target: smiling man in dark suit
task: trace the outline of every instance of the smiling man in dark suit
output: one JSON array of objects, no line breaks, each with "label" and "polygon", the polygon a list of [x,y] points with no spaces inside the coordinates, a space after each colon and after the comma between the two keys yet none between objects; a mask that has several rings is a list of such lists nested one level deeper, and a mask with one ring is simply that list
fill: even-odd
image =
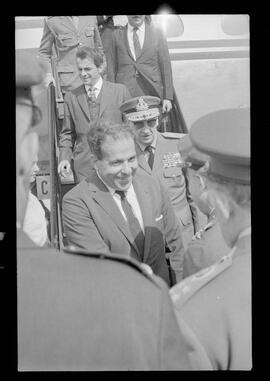
[{"label": "smiling man in dark suit", "polygon": [[[151,267],[154,273],[160,276],[170,285],[169,270],[165,255],[165,240],[170,250],[170,257],[175,265],[179,266],[181,272],[181,258],[176,261],[182,249],[182,241],[180,228],[168,196],[160,181],[139,169],[137,161],[133,131],[130,125],[106,123],[102,122],[90,131],[88,138],[95,170],[90,177],[83,181],[66,194],[63,199],[63,221],[67,238],[69,244],[96,253],[118,253],[128,257],[133,257]],[[124,205],[127,201],[132,211],[132,217]]]},{"label": "smiling man in dark suit", "polygon": [[104,57],[97,49],[87,47],[83,47],[78,49],[76,54],[78,71],[83,84],[71,91],[66,93],[65,98],[64,120],[62,129],[60,133],[59,143],[60,153],[58,169],[59,173],[65,177],[70,170],[71,162],[71,158],[73,159],[75,175],[75,182],[79,182],[90,175],[92,169],[89,164],[90,156],[90,151],[86,136],[94,123],[101,118],[106,119],[118,123],[122,121],[122,115],[120,109],[122,103],[130,98],[129,92],[125,86],[121,84],[111,83],[102,79],[100,75]]},{"label": "smiling man in dark suit", "polygon": [[[32,129],[41,119],[40,109],[34,104],[32,87],[40,84],[44,74],[34,57],[26,52],[16,52],[16,163],[17,261],[17,283],[18,351],[10,345],[10,335],[3,335],[9,339],[6,346],[17,357],[18,371],[50,371],[175,370],[209,369],[209,362],[199,343],[184,322],[178,325],[165,283],[157,277],[147,274],[141,264],[132,258],[126,258],[122,255],[102,255],[92,252],[65,250],[65,253],[48,247],[37,247],[22,230],[29,190],[32,164],[38,152],[38,141],[36,132]],[[2,361],[2,368],[8,363],[6,371],[10,370],[9,361]],[[10,360],[10,352],[7,348],[6,359]],[[5,253],[10,254],[10,245]],[[5,313],[6,323],[9,316]]]}]

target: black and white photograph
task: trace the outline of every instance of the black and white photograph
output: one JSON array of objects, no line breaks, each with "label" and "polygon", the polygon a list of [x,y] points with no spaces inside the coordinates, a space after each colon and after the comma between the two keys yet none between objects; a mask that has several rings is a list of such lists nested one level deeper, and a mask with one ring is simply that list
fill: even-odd
[{"label": "black and white photograph", "polygon": [[[15,31],[16,195],[16,264],[17,372],[200,371],[249,371],[253,370],[252,313],[251,207],[250,15],[245,13],[206,13],[180,14],[164,5],[149,15],[14,16]],[[2,231],[0,240],[4,241],[6,232]]]}]

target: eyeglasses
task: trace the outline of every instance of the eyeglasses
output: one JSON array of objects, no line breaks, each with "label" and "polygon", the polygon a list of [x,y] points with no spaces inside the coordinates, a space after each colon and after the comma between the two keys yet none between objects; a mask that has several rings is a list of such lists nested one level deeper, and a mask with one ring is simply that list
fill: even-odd
[{"label": "eyeglasses", "polygon": [[158,118],[154,118],[154,119],[147,120],[135,122],[133,122],[136,128],[139,129],[145,126],[146,123],[147,125],[147,126],[151,128],[155,127],[157,119]]},{"label": "eyeglasses", "polygon": [[28,104],[30,103],[20,101],[15,103],[17,104],[28,107],[32,108],[32,115],[31,126],[33,127],[40,123],[42,119],[42,113],[40,108],[34,104]]}]

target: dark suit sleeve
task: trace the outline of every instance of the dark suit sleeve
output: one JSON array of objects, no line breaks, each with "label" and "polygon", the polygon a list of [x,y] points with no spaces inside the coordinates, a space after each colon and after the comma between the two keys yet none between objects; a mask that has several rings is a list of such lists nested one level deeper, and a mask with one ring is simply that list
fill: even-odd
[{"label": "dark suit sleeve", "polygon": [[107,80],[111,82],[116,82],[117,66],[117,59],[116,44],[115,31],[112,31],[111,39],[111,43],[112,44],[108,45],[107,56]]},{"label": "dark suit sleeve", "polygon": [[107,64],[106,57],[104,51],[102,42],[98,27],[97,23],[96,22],[94,29],[94,41],[95,47],[99,50],[103,57],[103,62],[100,67],[101,71],[101,74],[103,74],[106,72]]},{"label": "dark suit sleeve", "polygon": [[46,19],[44,19],[44,24],[43,33],[40,44],[38,52],[38,58],[44,63],[47,72],[52,72],[51,65],[52,50],[55,40],[55,38],[52,32],[48,26],[47,23]]},{"label": "dark suit sleeve", "polygon": [[62,129],[59,135],[59,151],[60,149],[59,161],[64,160],[71,160],[72,153],[76,138],[76,134],[74,122],[72,116],[70,112],[70,93],[68,92],[65,97],[64,110],[64,117]]},{"label": "dark suit sleeve", "polygon": [[161,75],[162,76],[163,88],[163,99],[173,100],[173,88],[172,71],[171,64],[167,42],[165,37],[161,31],[157,29],[158,32],[159,44],[158,56]]},{"label": "dark suit sleeve", "polygon": [[171,268],[174,273],[176,281],[179,282],[183,277],[184,247],[183,246],[181,233],[180,226],[170,200],[166,191],[163,185],[158,178],[162,200],[162,209],[164,225],[164,232],[166,244],[170,251],[169,259]]},{"label": "dark suit sleeve", "polygon": [[84,203],[79,197],[71,196],[67,193],[63,198],[62,209],[62,215],[65,233],[67,237],[68,245],[72,245],[81,249],[87,250],[93,253],[106,254],[110,254],[109,250],[107,246],[104,242],[97,229],[93,220],[91,213]]}]

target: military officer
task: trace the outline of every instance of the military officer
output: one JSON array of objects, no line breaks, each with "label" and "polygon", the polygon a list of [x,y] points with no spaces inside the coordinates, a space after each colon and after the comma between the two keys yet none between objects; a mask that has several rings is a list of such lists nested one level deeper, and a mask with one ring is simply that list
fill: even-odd
[{"label": "military officer", "polygon": [[98,28],[96,16],[51,16],[44,19],[44,24],[43,35],[40,44],[38,56],[45,63],[47,70],[47,75],[44,81],[48,84],[53,81],[51,64],[52,64],[53,49],[55,49],[57,60],[56,65],[60,83],[61,90],[65,92],[74,88],[82,84],[76,69],[76,56],[77,48],[81,46],[86,46],[99,49],[102,53],[104,57],[104,62],[100,73],[104,73],[106,69],[106,61]]},{"label": "military officer", "polygon": [[[181,228],[183,244],[183,249],[186,249],[193,236],[198,229],[197,214],[197,209],[192,199],[187,185],[186,172],[183,168],[183,161],[178,146],[180,134],[167,132],[161,133],[157,130],[160,116],[160,98],[151,96],[142,96],[133,98],[125,102],[121,105],[120,109],[129,121],[133,122],[136,140],[136,150],[139,166],[144,172],[158,177],[166,188]],[[176,280],[179,281],[183,278],[180,272]],[[180,255],[183,259],[184,252]]]},{"label": "military officer", "polygon": [[202,214],[208,219],[202,228],[196,232],[188,246],[188,247],[184,255],[183,278],[185,278],[197,272],[202,269],[211,265],[218,261],[224,255],[229,252],[229,248],[223,238],[218,221],[217,220],[214,206],[210,201],[207,193],[208,189],[207,184],[207,179],[204,175],[210,157],[197,150],[192,144],[188,134],[179,140],[179,150],[186,165],[189,188],[192,198]]},{"label": "military officer", "polygon": [[219,370],[250,370],[252,366],[251,339],[251,225],[250,202],[250,125],[249,108],[223,110],[208,114],[195,122],[190,131],[190,135],[192,142],[197,149],[211,157],[207,174],[209,185],[209,195],[214,205],[223,236],[231,251],[217,263],[191,276],[173,287],[170,291],[178,316],[187,321],[204,347],[214,369]]},{"label": "military officer", "polygon": [[100,255],[83,251],[78,252],[71,249],[61,252],[51,249],[38,247],[28,238],[22,230],[29,189],[32,164],[38,150],[38,142],[37,135],[31,128],[39,122],[41,117],[40,111],[33,102],[32,87],[43,80],[42,70],[37,61],[30,55],[24,52],[16,52],[16,164],[17,228],[17,304],[18,320],[18,371],[77,371],[100,370],[128,370],[205,369],[210,367],[204,361],[205,355],[191,330],[184,322],[178,324],[168,292],[168,288],[162,280],[150,274],[136,261],[122,256]]}]

